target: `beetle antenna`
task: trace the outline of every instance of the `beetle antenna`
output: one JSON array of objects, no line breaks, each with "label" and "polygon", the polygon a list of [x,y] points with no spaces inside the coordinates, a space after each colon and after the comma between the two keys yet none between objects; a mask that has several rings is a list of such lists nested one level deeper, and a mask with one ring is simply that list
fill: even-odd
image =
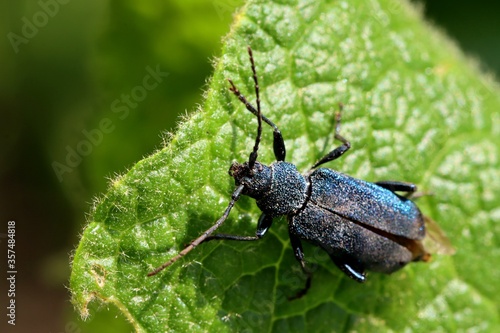
[{"label": "beetle antenna", "polygon": [[254,60],[252,51],[250,46],[248,46],[248,52],[251,64],[253,75],[253,79],[255,84],[255,88],[257,108],[257,118],[258,122],[257,135],[255,141],[254,147],[252,152],[250,155],[248,165],[251,173],[256,160],[257,160],[259,144],[261,139],[262,129],[262,116],[260,104],[259,87],[258,80],[256,72]]},{"label": "beetle antenna", "polygon": [[228,80],[231,86],[229,89],[246,107],[246,109],[256,116],[258,119],[260,131],[256,139],[256,144],[252,153],[249,159],[249,165],[253,166],[257,158],[258,143],[260,143],[261,123],[265,122],[273,128],[273,150],[277,161],[284,161],[286,156],[286,150],[282,134],[276,125],[261,113],[260,105],[259,88],[253,56],[251,48],[248,46],[248,51],[251,61],[256,94],[258,107],[257,109],[251,104],[246,99],[236,87],[234,83],[230,78]]},{"label": "beetle antenna", "polygon": [[155,269],[147,274],[147,276],[153,276],[157,274],[161,271],[177,261],[194,249],[197,246],[203,242],[216,230],[224,223],[234,205],[239,198],[243,189],[244,189],[244,184],[238,186],[232,194],[232,198],[227,207],[223,215],[217,220],[215,224],[203,233],[198,238],[193,241],[174,257],[160,266]]}]

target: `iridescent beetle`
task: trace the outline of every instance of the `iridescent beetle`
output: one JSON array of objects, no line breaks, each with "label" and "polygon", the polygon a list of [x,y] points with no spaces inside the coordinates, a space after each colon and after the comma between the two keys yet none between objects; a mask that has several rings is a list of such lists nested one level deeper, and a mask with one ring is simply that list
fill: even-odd
[{"label": "iridescent beetle", "polygon": [[[352,146],[340,133],[341,110],[337,113],[334,137],[342,143],[314,164],[309,172],[304,175],[300,174],[295,165],[285,162],[286,151],[283,137],[277,126],[261,113],[258,81],[252,51],[249,46],[248,50],[254,80],[257,108],[250,104],[230,79],[230,90],[258,120],[257,134],[254,146],[247,162],[232,164],[229,171],[237,186],[225,211],[216,223],[174,257],[148,274],[151,277],[175,262],[202,243],[211,240],[255,241],[261,239],[271,226],[274,218],[280,216],[287,216],[291,243],[295,255],[307,277],[306,287],[295,297],[303,296],[311,284],[311,274],[306,267],[301,241],[305,240],[320,247],[328,253],[332,261],[349,277],[359,282],[365,282],[365,270],[380,272],[389,274],[400,269],[412,261],[427,261],[431,258],[422,243],[426,233],[426,224],[431,223],[408,197],[399,195],[394,192],[415,193],[416,186],[410,183],[395,181],[366,182],[327,168],[316,168],[321,165],[339,158]],[[220,234],[212,235],[225,221],[234,205],[242,194],[254,198],[262,213],[258,221],[256,236],[247,236]],[[277,161],[268,166],[257,161],[263,121],[272,127],[274,136],[273,144],[274,152]],[[452,253],[453,249],[437,226],[432,225],[435,235],[441,243],[445,253]]]}]

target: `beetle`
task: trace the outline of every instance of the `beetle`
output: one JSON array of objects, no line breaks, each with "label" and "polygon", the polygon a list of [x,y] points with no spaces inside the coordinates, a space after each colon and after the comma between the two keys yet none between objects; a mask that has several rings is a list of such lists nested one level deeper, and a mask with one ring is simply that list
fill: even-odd
[{"label": "beetle", "polygon": [[[174,263],[202,243],[211,240],[255,241],[261,239],[272,225],[274,217],[287,216],[289,235],[294,255],[307,277],[306,286],[296,297],[304,295],[310,286],[312,273],[307,269],[301,241],[307,241],[325,250],[335,265],[349,277],[361,283],[366,280],[365,270],[391,274],[413,261],[429,261],[430,255],[423,246],[422,241],[426,234],[426,219],[409,196],[418,189],[414,184],[396,181],[381,181],[373,183],[357,179],[331,169],[317,167],[337,159],[350,149],[351,143],[340,134],[342,105],[336,115],[334,138],[342,143],[316,162],[308,172],[302,175],[293,164],[285,162],[286,150],[282,134],[276,125],[261,113],[259,86],[252,50],[248,47],[256,98],[256,107],[249,103],[229,78],[230,90],[257,118],[257,133],[253,149],[245,163],[233,162],[228,173],[234,178],[236,186],[228,205],[221,217],[207,230],[171,259],[148,274],[152,276]],[[262,212],[258,221],[255,236],[246,236],[223,234],[213,234],[226,220],[231,210],[242,194],[253,198]],[[273,128],[273,148],[276,161],[268,166],[257,161],[263,121]],[[395,192],[404,192],[405,197]]]}]

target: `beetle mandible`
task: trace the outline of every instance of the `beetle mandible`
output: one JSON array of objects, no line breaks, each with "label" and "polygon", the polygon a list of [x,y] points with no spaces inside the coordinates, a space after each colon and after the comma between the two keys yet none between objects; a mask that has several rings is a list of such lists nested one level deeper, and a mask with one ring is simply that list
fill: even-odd
[{"label": "beetle mandible", "polygon": [[[254,147],[247,162],[232,164],[228,172],[235,180],[236,188],[224,213],[212,226],[174,257],[148,274],[154,275],[183,257],[201,243],[211,240],[255,241],[261,239],[271,226],[274,218],[283,215],[288,218],[289,234],[294,254],[307,276],[306,286],[296,297],[304,296],[311,283],[311,273],[306,267],[301,241],[305,240],[325,250],[335,265],[348,276],[358,282],[365,282],[365,270],[389,274],[400,269],[411,261],[428,261],[431,257],[422,244],[425,234],[425,218],[415,204],[408,197],[399,195],[394,192],[414,193],[417,189],[414,184],[396,181],[383,181],[372,183],[354,178],[330,169],[317,167],[340,157],[352,146],[340,133],[342,104],[336,118],[334,138],[342,143],[316,162],[307,174],[301,175],[294,164],[285,162],[286,151],[282,134],[276,125],[261,113],[259,87],[252,50],[248,46],[248,51],[255,85],[256,107],[249,103],[229,78],[230,90],[257,118],[258,124]],[[254,198],[262,213],[258,221],[255,236],[219,234],[212,235],[225,221],[234,205],[242,194]],[[257,161],[263,121],[273,128],[273,142],[274,154],[277,161],[268,166]]]}]

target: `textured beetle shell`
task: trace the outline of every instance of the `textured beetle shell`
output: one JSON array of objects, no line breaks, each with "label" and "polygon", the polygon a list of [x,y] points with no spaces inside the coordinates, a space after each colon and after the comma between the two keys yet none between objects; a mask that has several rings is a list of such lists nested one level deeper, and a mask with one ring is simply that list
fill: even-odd
[{"label": "textured beetle shell", "polygon": [[270,189],[261,199],[257,200],[257,205],[263,212],[269,216],[289,215],[297,212],[305,203],[308,195],[307,190],[308,185],[304,176],[299,173],[295,165],[285,162],[280,161],[270,165],[272,172],[272,180]]},{"label": "textured beetle shell", "polygon": [[314,204],[308,204],[300,213],[293,217],[289,218],[289,229],[291,233],[324,249],[329,255],[340,259],[344,262],[355,262],[362,265],[363,269],[387,273],[391,273],[401,268],[408,263],[413,260],[413,255],[408,249],[359,225],[352,222]]},{"label": "textured beetle shell", "polygon": [[289,229],[291,233],[322,248],[333,257],[340,258],[344,261],[351,261],[362,265],[364,269],[386,273],[391,273],[401,268],[414,259],[414,254],[405,247],[390,239],[370,230],[370,228],[387,232],[388,234],[401,236],[408,239],[421,240],[425,235],[424,221],[421,213],[413,202],[375,184],[356,179],[329,169],[321,168],[310,174],[311,193],[307,203],[297,215],[289,217]]},{"label": "textured beetle shell", "polygon": [[392,234],[414,240],[422,240],[425,235],[425,226],[423,216],[417,206],[411,201],[375,184],[354,178],[327,168],[321,168],[310,174],[311,192],[310,202],[331,212],[353,221],[357,221],[361,223]]}]

